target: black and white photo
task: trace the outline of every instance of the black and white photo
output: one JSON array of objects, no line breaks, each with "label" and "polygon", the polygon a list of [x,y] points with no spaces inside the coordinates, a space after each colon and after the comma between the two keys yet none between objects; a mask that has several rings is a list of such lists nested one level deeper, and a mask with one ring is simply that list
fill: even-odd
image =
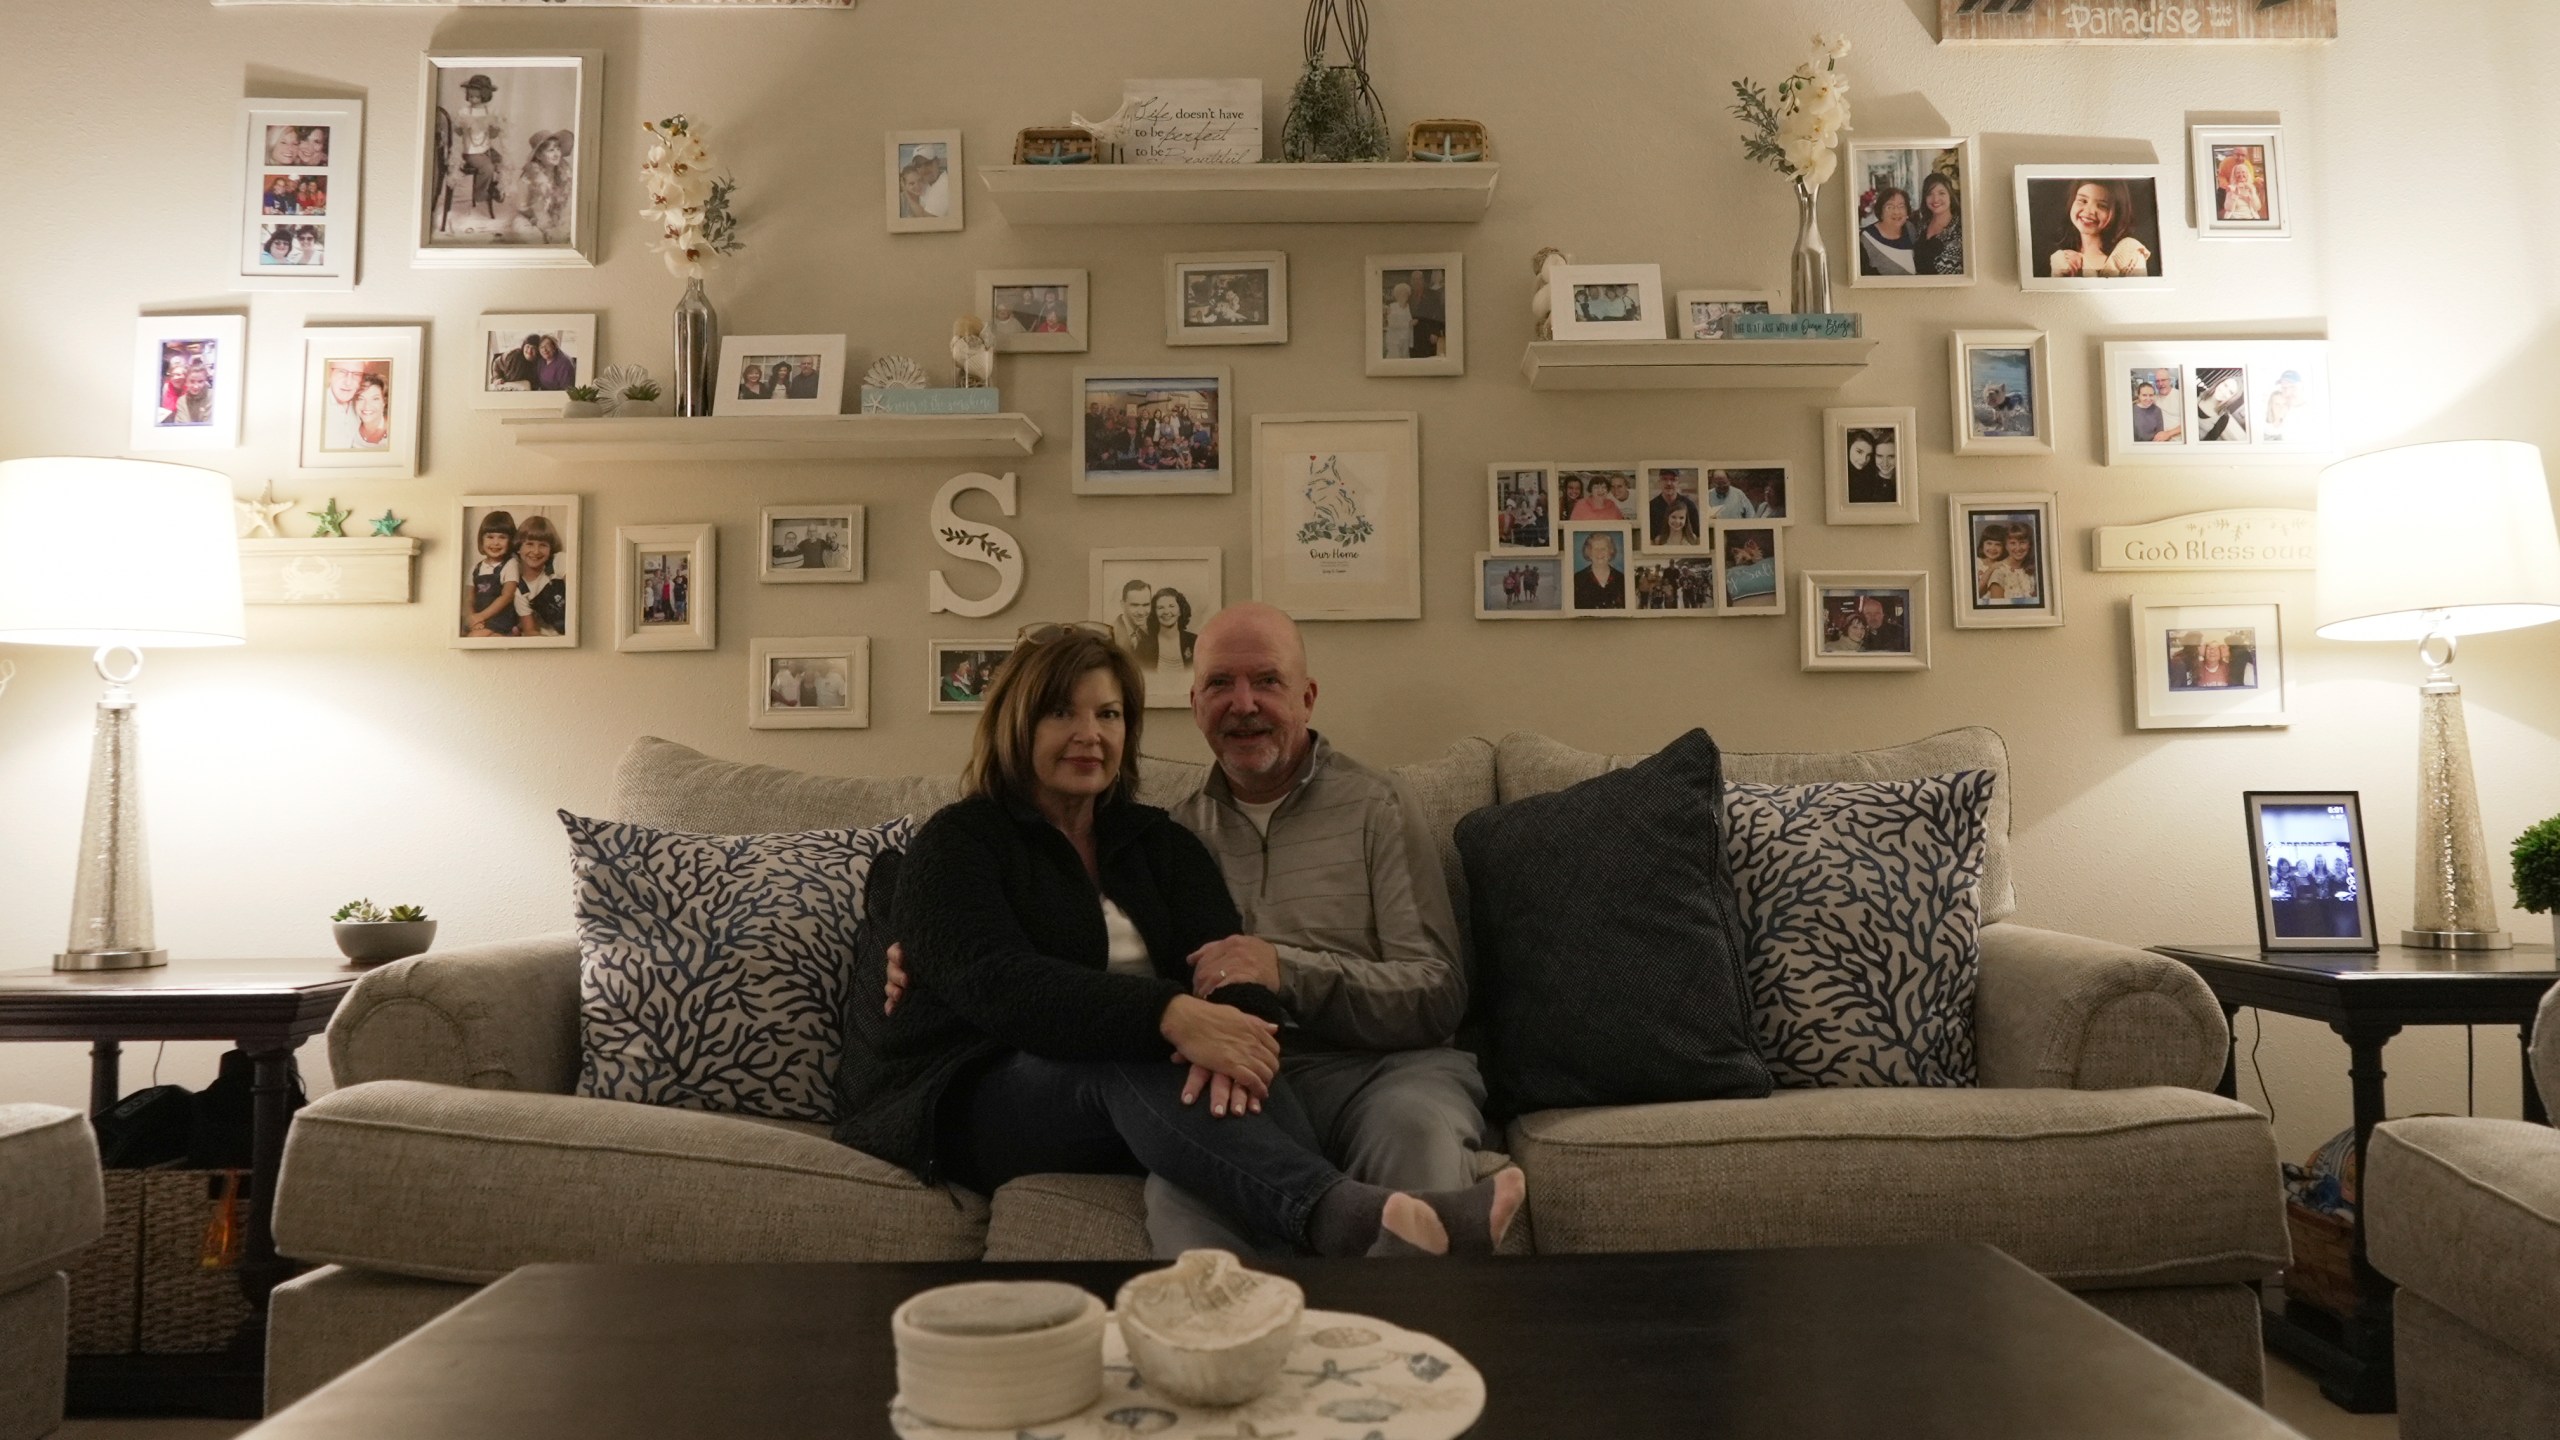
[{"label": "black and white photo", "polygon": [[1281,251],[1205,254],[1177,254],[1166,257],[1166,345],[1173,346],[1282,344],[1289,340],[1289,285],[1287,256]]},{"label": "black and white photo", "polygon": [[1918,438],[1914,411],[1908,408],[1831,409],[1825,412],[1826,455],[1826,521],[1831,524],[1918,524]]},{"label": "black and white photo", "polygon": [[1192,662],[1198,632],[1223,606],[1223,552],[1215,548],[1097,549],[1090,554],[1091,619],[1111,627],[1115,641],[1135,658],[1146,692],[1146,709],[1187,708],[1193,679]]},{"label": "black and white photo", "polygon": [[2261,948],[2270,952],[2375,952],[2380,947],[2357,792],[2247,791],[2243,794]]},{"label": "black and white photo", "polygon": [[594,51],[519,55],[427,55],[422,66],[419,213],[415,264],[453,266],[585,266],[593,263],[597,177],[592,174],[601,108],[602,54]]}]

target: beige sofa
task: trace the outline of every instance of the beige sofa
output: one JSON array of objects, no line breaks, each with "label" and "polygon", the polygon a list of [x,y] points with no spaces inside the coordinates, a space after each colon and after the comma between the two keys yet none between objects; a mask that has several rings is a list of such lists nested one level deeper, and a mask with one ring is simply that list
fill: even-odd
[{"label": "beige sofa", "polygon": [[[2363,1191],[2369,1259],[2399,1286],[2395,1299],[2395,1355],[2401,1435],[2407,1440],[2545,1440],[2560,1435],[2560,1129],[2512,1121],[2427,1116],[2378,1125],[2369,1142]],[[2539,1008],[2532,1052],[2533,1073],[2548,1112],[2560,1115],[2560,988],[2552,990]]]},{"label": "beige sofa", "polygon": [[29,1440],[54,1433],[62,1421],[67,1361],[67,1283],[62,1270],[72,1257],[100,1237],[104,1221],[104,1201],[98,1152],[88,1118],[74,1111],[45,1105],[0,1105],[0,1440]]},{"label": "beige sofa", "polygon": [[[2254,1285],[2288,1259],[2272,1136],[2260,1115],[2207,1093],[2224,1062],[2226,1023],[2204,984],[2178,963],[2116,945],[1999,922],[1984,929],[1977,1013],[1979,1089],[1783,1092],[1767,1099],[1528,1114],[1510,1127],[1506,1143],[1531,1180],[1526,1240],[1539,1252],[1832,1245],[1954,1238],[1993,1243],[2252,1399],[2263,1381]],[[1115,1177],[1029,1176],[986,1198],[949,1194],[800,1126],[578,1098],[577,946],[566,934],[428,954],[369,973],[338,1012],[328,1040],[339,1090],[300,1112],[289,1142],[274,1224],[285,1254],[324,1266],[277,1291],[271,1321],[269,1405],[288,1403],[515,1266],[537,1261],[1144,1258],[1141,1185]],[[949,778],[839,779],[720,762],[663,741],[641,739],[618,768],[615,813],[660,827],[731,833],[870,824],[949,801]],[[1429,810],[1462,915],[1465,891],[1449,831],[1474,808],[1566,786],[1620,762],[1531,735],[1460,742],[1439,759],[1398,770]],[[1995,733],[1971,728],[1891,749],[1842,755],[1728,755],[1727,775],[1747,780],[1908,777],[1983,766],[2000,771],[1984,892],[1986,921],[2012,914],[2005,749]],[[1146,792],[1159,802],[1198,783],[1199,767],[1150,760]]]}]

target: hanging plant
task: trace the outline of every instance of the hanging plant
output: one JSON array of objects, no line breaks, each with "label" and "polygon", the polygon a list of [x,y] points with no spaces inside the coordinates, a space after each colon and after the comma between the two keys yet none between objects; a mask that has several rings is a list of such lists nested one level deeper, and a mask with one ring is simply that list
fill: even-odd
[{"label": "hanging plant", "polygon": [[[1390,142],[1383,108],[1366,70],[1366,48],[1369,26],[1366,0],[1310,0],[1304,31],[1306,66],[1294,89],[1282,139],[1282,160],[1295,163],[1381,162],[1390,158]],[[1341,42],[1345,63],[1333,64],[1330,51],[1336,38]]]}]

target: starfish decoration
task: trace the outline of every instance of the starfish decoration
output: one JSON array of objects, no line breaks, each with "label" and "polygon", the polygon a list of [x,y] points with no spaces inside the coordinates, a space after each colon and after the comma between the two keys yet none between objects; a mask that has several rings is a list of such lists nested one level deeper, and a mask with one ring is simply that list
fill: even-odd
[{"label": "starfish decoration", "polygon": [[322,512],[305,512],[319,522],[314,532],[314,538],[345,538],[344,524],[351,515],[337,506],[332,496]]},{"label": "starfish decoration", "polygon": [[1352,1377],[1380,1368],[1379,1363],[1346,1370],[1335,1360],[1327,1359],[1322,1361],[1322,1369],[1316,1373],[1299,1370],[1288,1370],[1288,1374],[1309,1377],[1306,1389],[1313,1389],[1322,1384],[1331,1381],[1351,1385],[1355,1383]]},{"label": "starfish decoration", "polygon": [[297,501],[278,501],[273,495],[272,480],[268,480],[257,500],[235,500],[235,513],[244,538],[282,538],[277,523]]},{"label": "starfish decoration", "polygon": [[400,529],[406,522],[397,517],[387,508],[384,516],[369,522],[372,527],[372,535],[376,537],[397,537]]}]

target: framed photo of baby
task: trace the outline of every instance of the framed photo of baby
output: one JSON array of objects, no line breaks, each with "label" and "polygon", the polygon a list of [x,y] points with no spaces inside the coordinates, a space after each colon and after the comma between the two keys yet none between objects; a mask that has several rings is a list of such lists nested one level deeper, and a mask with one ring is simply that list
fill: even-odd
[{"label": "framed photo of baby", "polygon": [[355,286],[364,106],[359,100],[250,99],[240,103],[239,153],[243,156],[241,229],[234,290],[304,289],[347,290]]},{"label": "framed photo of baby", "polygon": [[2049,492],[1953,495],[1949,499],[1955,625],[1958,629],[2051,627],[2063,624],[2055,548],[2054,498]]},{"label": "framed photo of baby", "polygon": [[963,230],[965,191],[962,164],[962,133],[956,129],[892,132],[885,139],[887,229],[893,233],[947,232]]},{"label": "framed photo of baby", "polygon": [[827,637],[757,638],[750,641],[749,725],[757,729],[819,729],[868,728],[870,716],[870,661],[868,637],[835,636]]},{"label": "framed photo of baby", "polygon": [[1166,344],[1170,346],[1283,344],[1289,340],[1288,259],[1283,251],[1177,254],[1166,257]]},{"label": "framed photo of baby", "polygon": [[592,382],[596,368],[596,317],[592,314],[490,314],[479,317],[475,330],[479,340],[470,358],[478,371],[470,391],[474,409],[561,412],[569,388]]},{"label": "framed photo of baby", "polygon": [[2290,233],[2281,127],[2273,125],[2250,126],[2194,126],[2191,131],[2191,162],[2198,238],[2208,240],[2286,239]]},{"label": "framed photo of baby", "polygon": [[618,527],[616,531],[616,649],[622,651],[680,651],[716,649],[716,527],[707,523]]},{"label": "framed photo of baby", "polygon": [[1844,172],[1855,186],[1846,212],[1853,287],[1919,288],[1970,285],[1977,280],[1976,247],[1969,243],[1968,224],[1976,189],[1973,139],[1956,138],[1859,141],[1850,144]]},{"label": "framed photo of baby", "polygon": [[580,497],[573,495],[466,495],[459,501],[458,590],[453,646],[462,649],[574,648],[579,642],[581,607],[577,604],[575,579],[580,562]]},{"label": "framed photo of baby", "polygon": [[145,316],[137,322],[132,368],[133,392],[130,448],[137,450],[231,449],[241,444],[246,317],[237,315]]},{"label": "framed photo of baby", "polygon": [[506,55],[427,54],[422,60],[415,264],[450,267],[591,267],[597,226],[594,167],[603,82],[600,50]]},{"label": "framed photo of baby", "polygon": [[421,392],[424,381],[421,327],[327,327],[305,328],[299,466],[306,471],[357,474],[372,478],[403,479],[417,475],[421,428]]},{"label": "framed photo of baby", "polygon": [[2043,331],[1956,331],[1950,338],[1950,362],[1954,400],[1953,423],[1956,453],[1983,455],[2050,455],[2054,450],[2051,388],[2048,373],[2048,342]]},{"label": "framed photo of baby", "polygon": [[1365,266],[1370,324],[1365,370],[1369,376],[1455,376],[1464,374],[1465,300],[1462,253],[1371,256]]}]

